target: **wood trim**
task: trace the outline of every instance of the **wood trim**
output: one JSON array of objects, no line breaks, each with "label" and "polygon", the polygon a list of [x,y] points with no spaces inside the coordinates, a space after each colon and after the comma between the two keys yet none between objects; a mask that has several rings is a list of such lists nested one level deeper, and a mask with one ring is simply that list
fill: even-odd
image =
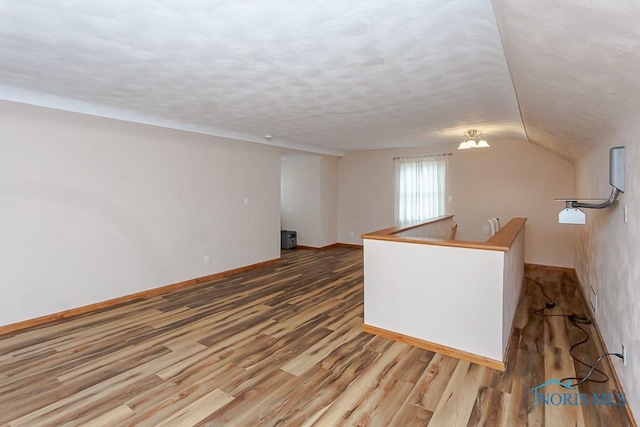
[{"label": "wood trim", "polygon": [[279,262],[281,258],[274,259],[261,262],[192,279],[119,297],[47,315],[3,326],[0,326],[0,335],[9,333],[71,317],[102,309],[133,300],[154,296],[178,289],[212,281],[217,279],[244,272],[269,265]]},{"label": "wood trim", "polygon": [[340,243],[335,243],[336,247],[346,248],[357,249],[363,249],[363,245],[361,244]]},{"label": "wood trim", "polygon": [[406,231],[426,225],[434,223],[453,218],[456,215],[442,215],[444,216],[437,217],[424,221],[401,225],[391,227],[370,233],[365,234],[367,235],[384,235],[395,234]]},{"label": "wood trim", "polygon": [[[393,234],[407,229],[395,230],[399,227],[394,227],[362,235],[361,239],[380,240],[419,244],[424,244],[442,246],[501,251],[505,252],[508,251],[518,235],[523,228],[527,218],[513,218],[493,236],[486,242],[478,242],[455,240],[445,240],[429,238],[411,237],[413,238],[401,237],[396,236]],[[439,219],[447,219],[442,217]]]},{"label": "wood trim", "polygon": [[506,224],[487,241],[488,244],[509,248],[512,246],[520,232],[523,228],[527,219],[517,217],[512,219]]},{"label": "wood trim", "polygon": [[363,248],[363,245],[359,244],[337,243],[336,243],[321,247],[315,247],[302,245],[298,245],[296,248],[298,249],[307,250],[326,250],[335,248],[340,247],[344,248],[361,249]]},{"label": "wood trim", "polygon": [[506,362],[495,360],[442,345],[419,339],[366,324],[363,324],[362,329],[364,332],[390,339],[424,349],[480,365],[503,372],[506,370]]},{"label": "wood trim", "polygon": [[[588,310],[595,330],[599,340],[603,348],[604,352],[609,352],[598,325],[596,319],[595,315],[591,306],[587,295],[585,289],[576,273],[575,269],[569,269],[575,277],[577,283],[580,289]],[[608,366],[608,370],[612,373],[614,384],[621,393],[625,394],[616,369],[611,361],[611,357],[606,357],[605,362]],[[624,407],[633,426],[638,427],[638,425],[634,417],[629,404],[625,404]],[[549,267],[553,270],[560,267]]]},{"label": "wood trim", "polygon": [[299,245],[296,247],[297,249],[308,250],[326,250],[331,249],[337,247],[338,244],[336,243],[321,247],[306,246],[304,245]]}]

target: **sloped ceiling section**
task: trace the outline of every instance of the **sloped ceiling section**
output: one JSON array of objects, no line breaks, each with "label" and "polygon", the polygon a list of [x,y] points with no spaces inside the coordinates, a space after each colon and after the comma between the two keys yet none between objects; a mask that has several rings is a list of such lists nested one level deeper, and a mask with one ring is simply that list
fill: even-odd
[{"label": "sloped ceiling section", "polygon": [[640,2],[636,0],[517,0],[493,0],[494,7],[507,59],[519,101],[523,120],[530,141],[573,161],[585,153],[597,143],[608,140],[611,146],[619,145],[625,142],[611,140],[617,128],[627,126],[640,105]]},{"label": "sloped ceiling section", "polygon": [[[490,0],[335,0],[295,2],[288,0],[113,0],[91,1],[69,0],[0,0],[0,98],[122,119],[316,151],[333,153],[353,150],[420,146],[455,141],[469,128],[481,128],[489,138],[525,138],[517,102]],[[542,103],[533,98],[538,87],[528,85],[538,77],[520,70],[530,64],[521,60],[514,47],[527,35],[509,23],[503,27],[510,37],[509,50],[516,54],[516,68],[527,89],[531,126],[540,142],[547,145],[547,127],[536,112]],[[497,3],[504,21],[512,14],[519,20],[527,20],[524,8],[513,10]],[[275,135],[271,141],[263,140],[266,133]],[[540,49],[550,48],[524,40]]]}]

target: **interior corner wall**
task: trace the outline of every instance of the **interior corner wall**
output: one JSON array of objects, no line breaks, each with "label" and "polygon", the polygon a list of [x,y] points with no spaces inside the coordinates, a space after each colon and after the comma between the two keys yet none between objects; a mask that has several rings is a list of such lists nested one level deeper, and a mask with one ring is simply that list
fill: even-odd
[{"label": "interior corner wall", "polygon": [[335,243],[337,239],[337,157],[294,152],[283,154],[281,174],[281,229],[297,231],[297,245],[312,247],[322,247]]},{"label": "interior corner wall", "polygon": [[[0,188],[0,325],[5,325],[279,257],[280,149],[257,144],[2,101],[0,105]],[[210,256],[210,263],[204,264],[204,256]]]},{"label": "interior corner wall", "polygon": [[575,168],[571,163],[539,147],[524,141],[510,140],[492,140],[490,149],[460,151],[456,150],[457,144],[411,149],[378,150],[348,153],[339,163],[339,217],[338,242],[361,244],[359,235],[394,225],[395,173],[393,158],[400,156],[415,156],[442,153],[454,153],[449,157],[448,174],[448,194],[452,199],[447,206],[447,214],[455,214],[455,222],[459,224],[457,235],[458,240],[485,241],[490,237],[485,228],[487,218],[498,217],[503,223],[514,217],[528,217],[525,229],[525,262],[530,263],[573,268],[575,264],[575,227],[558,223],[558,213],[564,206],[553,199],[575,194]]},{"label": "interior corner wall", "polygon": [[320,164],[320,198],[321,220],[321,227],[323,239],[320,246],[325,246],[337,243],[338,205],[338,169],[339,157],[331,156],[322,156]]},{"label": "interior corner wall", "polygon": [[[586,225],[579,226],[577,250],[577,273],[585,294],[589,297],[590,287],[597,293],[597,306],[596,321],[609,352],[620,352],[623,343],[627,349],[627,366],[623,366],[622,361],[614,357],[612,361],[620,378],[628,402],[637,420],[640,415],[640,237],[640,168],[640,144],[637,139],[640,125],[635,124],[620,128],[617,134],[607,139],[616,143],[602,143],[577,162],[577,179],[578,195],[585,197],[596,197],[605,198],[610,194],[609,175],[609,150],[612,146],[626,145],[626,155],[625,170],[626,190],[612,207],[600,210],[583,209],[586,215]],[[627,206],[628,223],[624,222],[624,206]]]}]

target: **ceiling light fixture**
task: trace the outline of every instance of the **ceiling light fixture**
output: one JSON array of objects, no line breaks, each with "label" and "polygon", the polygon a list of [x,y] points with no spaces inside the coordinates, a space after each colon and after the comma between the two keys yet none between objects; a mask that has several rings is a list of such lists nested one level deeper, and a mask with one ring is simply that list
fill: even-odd
[{"label": "ceiling light fixture", "polygon": [[490,146],[486,140],[484,140],[482,131],[474,129],[471,129],[463,134],[463,138],[462,142],[458,145],[458,150],[462,150],[474,148],[489,148]]}]

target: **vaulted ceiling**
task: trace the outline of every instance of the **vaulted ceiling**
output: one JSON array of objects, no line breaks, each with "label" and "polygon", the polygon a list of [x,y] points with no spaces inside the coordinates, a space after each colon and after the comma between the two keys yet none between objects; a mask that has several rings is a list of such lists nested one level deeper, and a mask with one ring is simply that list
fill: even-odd
[{"label": "vaulted ceiling", "polygon": [[[340,153],[354,150],[421,146],[457,141],[468,128],[482,129],[488,138],[527,139],[573,161],[620,125],[638,108],[640,57],[640,3],[636,0],[493,0],[335,0],[294,2],[290,0],[95,0],[0,0],[0,98],[84,113],[326,153]],[[274,135],[268,142],[263,135]]]}]

